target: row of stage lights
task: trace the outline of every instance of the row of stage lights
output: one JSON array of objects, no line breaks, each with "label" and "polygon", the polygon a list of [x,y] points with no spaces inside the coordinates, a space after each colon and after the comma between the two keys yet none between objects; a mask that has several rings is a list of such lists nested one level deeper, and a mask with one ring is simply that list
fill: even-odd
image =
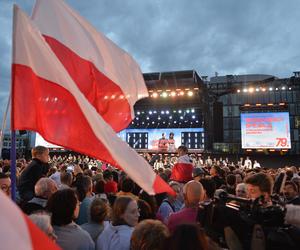
[{"label": "row of stage lights", "polygon": [[139,126],[142,125],[149,125],[153,124],[152,125],[156,124],[157,126],[162,125],[169,125],[173,124],[178,125],[194,125],[199,124],[199,121],[198,120],[194,121],[190,121],[186,120],[184,121],[180,121],[174,120],[173,122],[169,121],[170,122],[165,121],[159,122],[158,123],[154,121],[150,122],[152,121],[145,122],[145,121],[140,122],[138,121],[134,121],[130,124]]},{"label": "row of stage lights", "polygon": [[195,93],[193,92],[199,90],[199,88],[195,88],[191,89],[189,88],[187,88],[183,90],[181,89],[172,90],[168,89],[164,91],[162,90],[152,91],[154,90],[149,90],[150,96],[150,97],[155,98],[161,97],[164,98],[172,97],[173,98],[180,96],[184,96],[193,97]]},{"label": "row of stage lights", "polygon": [[180,110],[172,110],[174,111],[165,110],[157,111],[155,110],[151,111],[153,110],[145,111],[138,111],[137,110],[136,115],[147,114],[151,115],[154,114],[160,114],[164,115],[164,114],[168,115],[172,113],[176,113],[180,114],[185,113],[189,114],[190,113],[195,113],[195,109],[190,109],[184,110],[178,109]]},{"label": "row of stage lights", "polygon": [[243,90],[239,89],[238,88],[237,93],[242,93],[240,92],[247,93],[251,93],[258,92],[262,91],[260,92],[273,91],[285,90],[289,89],[287,90],[292,90],[292,88],[290,87],[286,88],[288,87],[283,86],[279,88],[279,87],[274,88],[272,87],[267,88],[263,87],[254,88],[254,87],[247,88],[241,89]]}]

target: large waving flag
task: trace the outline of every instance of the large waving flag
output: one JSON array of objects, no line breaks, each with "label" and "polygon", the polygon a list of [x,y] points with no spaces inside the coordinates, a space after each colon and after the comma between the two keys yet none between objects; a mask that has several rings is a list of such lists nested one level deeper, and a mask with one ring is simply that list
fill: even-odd
[{"label": "large waving flag", "polygon": [[15,8],[14,19],[14,29],[12,77],[12,117],[11,125],[13,130],[33,130],[39,132],[44,138],[50,142],[99,159],[121,168],[139,185],[147,192],[151,194],[162,192],[173,192],[171,188],[158,176],[154,172],[151,166],[139,155],[117,136],[115,132],[103,119],[74,82],[64,67],[52,51],[39,31],[25,14],[17,8]]},{"label": "large waving flag", "polygon": [[44,249],[51,250],[60,250],[60,248],[43,233],[37,226],[33,224],[27,216],[18,208],[16,204],[11,201],[1,190],[0,193],[0,217],[1,225],[0,229],[1,249],[5,249],[32,250]]},{"label": "large waving flag", "polygon": [[54,52],[84,95],[108,124],[117,132],[127,127],[134,117],[134,113],[133,106],[137,100],[148,96],[148,92],[142,74],[138,65],[130,55],[118,47],[110,40],[94,28],[83,18],[68,6],[61,0],[37,0],[33,11],[32,18]]}]

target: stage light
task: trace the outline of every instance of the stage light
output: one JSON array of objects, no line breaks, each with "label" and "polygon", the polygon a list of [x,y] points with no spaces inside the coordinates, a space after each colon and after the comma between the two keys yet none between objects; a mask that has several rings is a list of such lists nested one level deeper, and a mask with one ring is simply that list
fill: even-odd
[{"label": "stage light", "polygon": [[186,113],[190,113],[190,110],[188,109],[187,108]]},{"label": "stage light", "polygon": [[174,121],[174,124],[178,123],[176,122],[178,121]]},{"label": "stage light", "polygon": [[184,92],[182,91],[181,90],[179,94],[182,96],[184,95]]},{"label": "stage light", "polygon": [[243,91],[244,93],[248,92],[248,89],[244,88]]},{"label": "stage light", "polygon": [[190,110],[192,111],[190,112],[195,113],[195,110],[193,109]]},{"label": "stage light", "polygon": [[115,99],[115,95],[113,95],[112,94],[111,99]]},{"label": "stage light", "polygon": [[165,92],[164,92],[160,95],[164,98],[165,98],[169,95]]},{"label": "stage light", "polygon": [[169,119],[172,119],[172,116],[169,116]]},{"label": "stage light", "polygon": [[251,93],[255,92],[254,91],[254,88],[249,88],[248,92],[249,91]]},{"label": "stage light", "polygon": [[198,119],[196,122],[197,123],[199,123]]},{"label": "stage light", "polygon": [[278,90],[278,88],[274,89],[277,90]]},{"label": "stage light", "polygon": [[108,96],[105,96],[104,99],[108,99]]},{"label": "stage light", "polygon": [[244,104],[245,107],[249,107],[251,105],[249,104]]},{"label": "stage light", "polygon": [[273,103],[268,103],[267,106],[273,106]]},{"label": "stage light", "polygon": [[165,114],[165,112],[163,111],[161,111],[161,114]]},{"label": "stage light", "polygon": [[158,117],[158,120],[161,120],[161,117]]},{"label": "stage light", "polygon": [[172,96],[170,97],[175,97],[176,96],[176,92],[172,91],[170,95]]},{"label": "stage light", "polygon": [[145,114],[145,112],[143,111],[140,113]]},{"label": "stage light", "polygon": [[263,104],[257,103],[256,106],[261,106]]},{"label": "stage light", "polygon": [[141,123],[144,124],[144,122]]},{"label": "stage light", "polygon": [[131,123],[134,124],[134,122]]},{"label": "stage light", "polygon": [[165,111],[166,114],[170,114],[169,113],[168,109],[167,111]]},{"label": "stage light", "polygon": [[154,122],[153,120],[152,124],[156,123]]},{"label": "stage light", "polygon": [[187,94],[189,97],[193,96],[193,92],[192,91],[188,91]]},{"label": "stage light", "polygon": [[149,111],[149,114],[152,115],[152,111]]},{"label": "stage light", "polygon": [[137,115],[140,115],[140,113],[141,112],[137,111]]},{"label": "stage light", "polygon": [[284,86],[280,89],[282,90],[285,90],[286,88]]},{"label": "stage light", "polygon": [[195,119],[195,115],[194,116],[193,114],[192,119]]},{"label": "stage light", "polygon": [[124,95],[122,95],[121,94],[120,99],[124,99]]},{"label": "stage light", "polygon": [[178,113],[182,113],[182,110],[178,110]]},{"label": "stage light", "polygon": [[157,98],[158,97],[158,93],[154,92],[152,95],[153,98]]},{"label": "stage light", "polygon": [[256,88],[256,92],[259,92],[261,90],[258,88]]},{"label": "stage light", "polygon": [[282,102],[278,104],[281,106],[284,106],[285,104],[286,103]]},{"label": "stage light", "polygon": [[163,124],[167,123],[165,122],[164,120]]},{"label": "stage light", "polygon": [[167,88],[166,92],[170,92],[172,90],[168,89]]},{"label": "stage light", "polygon": [[183,116],[180,116],[181,121],[183,118]]},{"label": "stage light", "polygon": [[149,120],[149,117],[145,118],[148,120]]},{"label": "stage light", "polygon": [[139,120],[139,117],[134,118],[137,120]]},{"label": "stage light", "polygon": [[287,89],[292,90],[292,88],[290,87]]},{"label": "stage light", "polygon": [[173,113],[176,113],[178,111],[174,110],[173,109]]},{"label": "stage light", "polygon": [[158,112],[155,110],[152,112],[155,114]]},{"label": "stage light", "polygon": [[269,91],[273,91],[273,88],[271,87],[270,86]]},{"label": "stage light", "polygon": [[265,92],[266,90],[266,88],[262,88],[262,91]]},{"label": "stage light", "polygon": [[239,90],[238,88],[237,93],[240,93],[240,89]]}]

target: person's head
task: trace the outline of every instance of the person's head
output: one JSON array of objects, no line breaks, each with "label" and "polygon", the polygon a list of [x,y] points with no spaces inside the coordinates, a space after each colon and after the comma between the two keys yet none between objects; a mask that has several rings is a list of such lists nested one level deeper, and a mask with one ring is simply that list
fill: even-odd
[{"label": "person's head", "polygon": [[73,178],[72,173],[68,172],[61,172],[60,175],[60,179],[61,183],[70,187],[72,184],[72,182]]},{"label": "person's head", "polygon": [[174,133],[172,131],[169,135],[169,139],[173,139],[174,137]]},{"label": "person's head", "polygon": [[96,183],[94,187],[94,190],[96,194],[100,194],[104,193],[104,188],[105,184],[104,180],[99,180],[97,181],[96,182]]},{"label": "person's head", "polygon": [[113,206],[112,213],[112,224],[116,226],[117,225],[126,225],[126,224],[133,227],[134,226],[138,223],[139,215],[140,217],[138,206],[136,201],[132,198],[128,196],[119,196],[115,201]]},{"label": "person's head", "polygon": [[84,175],[78,179],[76,183],[76,187],[78,195],[79,200],[81,201],[88,195],[92,193],[92,181],[91,177]]},{"label": "person's head", "polygon": [[247,192],[247,187],[245,183],[240,183],[238,184],[237,184],[235,192],[236,192],[236,196],[243,198],[247,198],[248,197]]},{"label": "person's head", "polygon": [[236,176],[232,174],[228,174],[230,175],[227,175],[226,180],[227,185],[231,186],[235,186],[236,184]]},{"label": "person's head", "polygon": [[291,181],[287,181],[285,184],[284,190],[284,194],[287,199],[287,200],[291,200],[297,197],[298,195],[298,187],[296,183],[295,185],[295,183]]},{"label": "person's head", "polygon": [[204,200],[204,190],[202,185],[200,182],[192,180],[185,184],[183,188],[183,192],[185,205],[187,207],[198,207],[200,201]]},{"label": "person's head", "polygon": [[48,237],[54,241],[58,238],[57,237],[54,232],[54,230],[51,224],[51,220],[50,215],[49,215],[45,213],[37,213],[29,215],[29,217],[34,224],[45,233]]},{"label": "person's head", "polygon": [[250,175],[246,177],[245,182],[247,185],[248,194],[249,198],[254,199],[255,199],[263,195],[265,199],[269,200],[273,187],[273,181],[272,177],[267,174],[263,173],[258,173],[256,174]]},{"label": "person's head", "polygon": [[109,207],[107,203],[103,199],[99,198],[94,198],[90,206],[90,217],[91,221],[100,224],[102,224],[109,212]]},{"label": "person's head", "polygon": [[171,181],[169,184],[171,188],[175,191],[176,195],[177,196],[175,196],[168,194],[167,195],[167,196],[169,200],[170,201],[172,202],[173,201],[174,203],[175,199],[181,198],[179,197],[181,196],[182,198],[182,188],[181,184],[177,183],[179,182]]},{"label": "person's head", "polygon": [[51,195],[55,193],[57,190],[57,186],[55,181],[49,178],[43,177],[45,178],[40,178],[35,185],[34,190],[35,188],[35,195],[39,197],[46,198],[44,199],[49,199]]},{"label": "person's head", "polygon": [[127,177],[123,179],[121,183],[121,191],[126,192],[133,192],[134,188],[134,182],[128,177]]},{"label": "person's head", "polygon": [[200,181],[203,177],[204,179],[205,173],[205,172],[202,168],[198,167],[194,168],[192,172],[192,176],[195,181]]},{"label": "person's head", "polygon": [[11,180],[9,176],[4,173],[0,172],[0,187],[3,192],[9,196],[11,195]]},{"label": "person's head", "polygon": [[188,152],[188,148],[186,146],[182,145],[178,147],[177,151],[179,156],[182,156],[187,154]]},{"label": "person's head", "polygon": [[202,231],[199,225],[195,223],[196,224],[181,224],[177,226],[172,234],[168,243],[169,249],[176,250],[184,249],[187,250],[203,250],[208,249],[208,244],[206,236],[203,230]]},{"label": "person's head", "polygon": [[215,165],[211,167],[210,171],[210,175],[214,177],[215,176],[221,176],[222,172],[221,174],[222,171],[220,167],[216,165]]},{"label": "person's head", "polygon": [[162,138],[165,139],[165,133],[162,133]]},{"label": "person's head", "polygon": [[167,240],[170,235],[168,228],[161,222],[157,220],[152,220],[148,219],[150,220],[145,220],[139,223],[135,228],[132,234],[130,244],[130,249],[133,250],[162,250],[166,249],[166,244]]},{"label": "person's head", "polygon": [[38,159],[44,163],[48,163],[49,159],[49,152],[48,148],[47,148],[43,146],[37,146],[35,147],[31,150],[32,158],[34,158]]},{"label": "person's head", "polygon": [[146,219],[153,219],[154,217],[154,212],[153,214],[152,209],[150,205],[145,201],[141,199],[138,199],[137,203],[138,205],[140,215],[139,218],[139,222],[142,221]]},{"label": "person's head", "polygon": [[213,199],[216,188],[216,184],[215,183],[212,179],[208,178],[204,178],[200,180],[200,182],[202,185],[204,189],[206,195],[206,199]]},{"label": "person's head", "polygon": [[52,224],[58,226],[62,226],[70,224],[73,220],[77,218],[79,214],[79,209],[80,203],[74,190],[70,189],[62,189],[64,190],[59,190],[50,197],[47,204],[47,208],[50,213],[51,211],[51,220]]}]

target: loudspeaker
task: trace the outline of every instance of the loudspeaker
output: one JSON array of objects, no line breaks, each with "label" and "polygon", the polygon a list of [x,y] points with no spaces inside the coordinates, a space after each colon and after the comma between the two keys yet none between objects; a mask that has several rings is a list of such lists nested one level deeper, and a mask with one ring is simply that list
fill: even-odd
[{"label": "loudspeaker", "polygon": [[216,142],[223,142],[223,104],[222,102],[215,102],[213,105],[213,141]]}]

